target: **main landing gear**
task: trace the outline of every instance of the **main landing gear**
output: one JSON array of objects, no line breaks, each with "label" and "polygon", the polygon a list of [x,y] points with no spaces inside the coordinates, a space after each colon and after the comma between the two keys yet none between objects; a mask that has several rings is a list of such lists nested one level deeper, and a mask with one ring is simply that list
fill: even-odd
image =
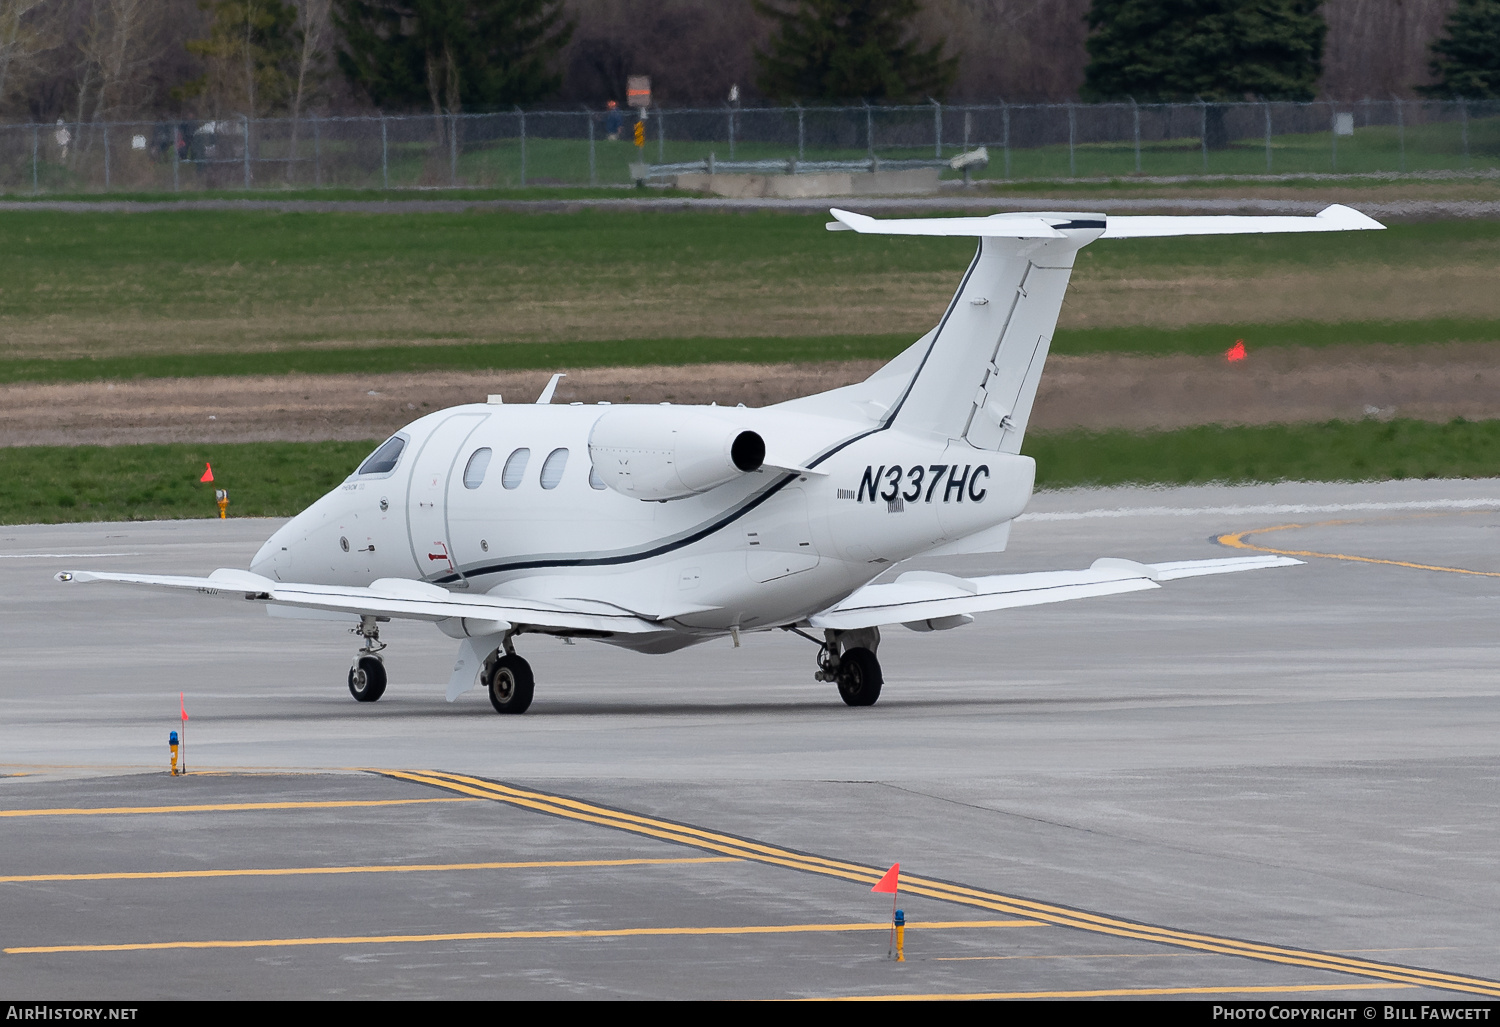
[{"label": "main landing gear", "polygon": [[367,615],[362,617],[359,626],[350,630],[364,639],[364,644],[358,652],[348,674],[348,686],[351,694],[355,700],[364,703],[372,703],[380,699],[386,689],[387,677],[383,662],[378,654],[386,645],[380,641],[377,617]]},{"label": "main landing gear", "polygon": [[533,699],[534,687],[534,677],[529,663],[515,653],[511,639],[508,634],[504,640],[504,654],[497,650],[487,659],[481,675],[493,707],[499,714],[522,714],[528,709]]},{"label": "main landing gear", "polygon": [[818,670],[813,677],[819,681],[836,683],[841,697],[848,706],[871,706],[879,699],[883,683],[883,675],[876,653],[880,641],[878,627],[846,631],[825,630],[825,639],[818,657]]}]

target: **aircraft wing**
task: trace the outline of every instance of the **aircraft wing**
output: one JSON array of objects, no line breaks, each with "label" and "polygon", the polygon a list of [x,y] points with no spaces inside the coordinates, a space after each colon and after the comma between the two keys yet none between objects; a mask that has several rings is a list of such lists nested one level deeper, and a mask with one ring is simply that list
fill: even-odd
[{"label": "aircraft wing", "polygon": [[968,622],[975,613],[1159,588],[1159,583],[1180,578],[1294,565],[1303,562],[1289,557],[1263,556],[1148,564],[1103,557],[1086,570],[1042,572],[962,578],[937,572],[911,571],[888,583],[867,585],[834,606],[807,619],[808,626],[819,629],[849,630],[901,623],[916,630],[944,629]]},{"label": "aircraft wing", "polygon": [[546,600],[481,594],[463,595],[426,582],[404,579],[379,579],[364,587],[279,582],[244,570],[220,569],[205,577],[69,571],[58,573],[57,580],[68,583],[109,582],[173,590],[184,590],[215,597],[240,598],[284,608],[298,608],[336,614],[433,621],[467,620],[470,634],[492,633],[520,625],[569,630],[632,633],[660,632],[661,626],[611,604],[581,600]]}]

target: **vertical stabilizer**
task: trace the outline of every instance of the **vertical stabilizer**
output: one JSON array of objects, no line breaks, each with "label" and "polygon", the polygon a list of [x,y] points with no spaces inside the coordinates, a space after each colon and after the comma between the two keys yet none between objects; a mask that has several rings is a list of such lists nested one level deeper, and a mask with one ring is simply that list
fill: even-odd
[{"label": "vertical stabilizer", "polygon": [[1018,453],[1078,249],[1101,234],[1105,223],[1101,215],[1069,215],[1051,238],[1033,239],[982,237],[975,257],[943,318],[897,412],[894,427],[964,439],[978,448]]}]

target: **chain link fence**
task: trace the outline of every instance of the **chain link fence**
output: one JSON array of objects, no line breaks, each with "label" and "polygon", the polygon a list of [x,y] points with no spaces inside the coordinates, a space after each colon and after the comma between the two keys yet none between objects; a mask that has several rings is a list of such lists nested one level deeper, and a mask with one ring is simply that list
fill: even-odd
[{"label": "chain link fence", "polygon": [[626,186],[632,164],[702,164],[760,161],[792,171],[801,163],[945,160],[983,146],[989,151],[989,166],[971,171],[980,180],[1450,172],[1467,175],[1500,168],[1500,101],[1366,100],[1342,103],[1022,104],[687,109],[530,111],[445,115],[226,119],[0,125],[0,189],[9,194],[297,189],[511,188],[529,186]]}]

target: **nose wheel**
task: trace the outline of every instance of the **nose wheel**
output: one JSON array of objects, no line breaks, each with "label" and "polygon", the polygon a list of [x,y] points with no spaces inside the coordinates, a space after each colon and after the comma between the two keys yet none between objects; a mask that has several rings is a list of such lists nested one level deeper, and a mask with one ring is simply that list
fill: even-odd
[{"label": "nose wheel", "polygon": [[350,630],[363,639],[365,643],[358,652],[349,672],[348,685],[351,694],[356,701],[370,704],[380,699],[386,689],[387,676],[383,661],[378,654],[385,646],[379,639],[378,617],[366,615],[361,617],[360,625]]}]

